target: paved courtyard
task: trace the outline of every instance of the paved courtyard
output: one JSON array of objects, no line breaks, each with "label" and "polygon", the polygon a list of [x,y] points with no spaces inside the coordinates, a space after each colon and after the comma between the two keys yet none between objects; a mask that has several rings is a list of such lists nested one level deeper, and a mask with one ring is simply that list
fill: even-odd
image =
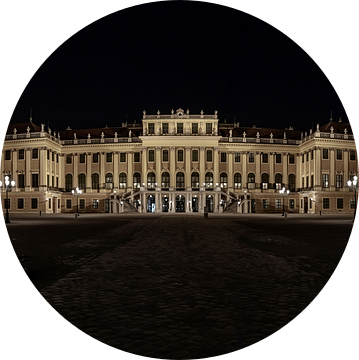
[{"label": "paved courtyard", "polygon": [[202,215],[138,214],[103,214],[99,215],[83,214],[76,221],[73,215],[25,215],[12,215],[8,230],[14,248],[35,287],[56,310],[79,329],[106,344],[131,353],[149,357],[169,359],[190,359],[217,356],[241,349],[259,341],[283,327],[309,305],[329,279],[344,252],[353,224],[351,215],[290,215],[287,220],[279,215],[240,215],[210,214],[207,220]]}]

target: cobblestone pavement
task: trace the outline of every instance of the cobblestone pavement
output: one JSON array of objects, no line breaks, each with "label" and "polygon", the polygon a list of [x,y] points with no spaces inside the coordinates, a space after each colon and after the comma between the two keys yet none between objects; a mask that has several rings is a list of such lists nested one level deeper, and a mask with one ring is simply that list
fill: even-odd
[{"label": "cobblestone pavement", "polygon": [[[104,217],[98,220],[100,225],[85,216],[68,226],[68,237],[56,232],[50,241],[51,250],[41,241],[34,240],[31,249],[21,238],[21,226],[11,225],[8,230],[16,252],[26,251],[24,266],[28,268],[29,276],[46,300],[64,317],[81,330],[104,343],[128,352],[149,357],[172,359],[189,359],[209,357],[228,353],[249,346],[279,330],[309,305],[326,283],[339,261],[349,237],[352,225],[351,219],[344,218],[336,222],[322,218],[322,229],[317,221],[303,224],[303,218],[288,220],[278,219],[269,226],[266,222],[268,218],[245,218],[219,216],[206,219],[200,216],[160,216],[148,214],[136,217]],[[44,219],[43,236],[53,225],[52,219],[47,225]],[[319,226],[322,236],[316,239],[312,229]],[[27,230],[27,237],[32,239],[31,225],[23,225]],[[47,268],[47,278],[38,274],[41,267]],[[304,228],[302,234],[291,231],[297,226]],[[339,227],[340,236],[332,230]],[[308,236],[311,228],[312,239]]]}]

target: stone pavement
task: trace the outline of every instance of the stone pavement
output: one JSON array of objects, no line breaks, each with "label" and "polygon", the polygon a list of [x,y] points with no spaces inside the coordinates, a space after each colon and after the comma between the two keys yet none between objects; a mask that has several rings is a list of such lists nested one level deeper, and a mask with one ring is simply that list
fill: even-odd
[{"label": "stone pavement", "polygon": [[[131,353],[155,358],[178,359],[190,359],[217,356],[241,349],[261,340],[283,327],[309,305],[326,283],[339,261],[349,237],[352,225],[350,217],[313,219],[298,216],[286,221],[278,217],[249,216],[245,217],[211,216],[207,220],[200,216],[157,215],[147,214],[140,216],[104,216],[98,220],[101,227],[86,214],[77,221],[66,219],[69,232],[68,237],[54,233],[53,238],[59,238],[58,243],[51,241],[53,254],[39,254],[39,246],[32,254],[21,239],[21,225],[12,224],[7,227],[16,252],[26,249],[30,259],[24,262],[34,283],[44,297],[64,318],[89,335],[111,346]],[[39,263],[49,269],[49,277],[44,280],[37,275],[32,278],[32,272]],[[32,238],[31,225],[23,225],[28,238]],[[302,234],[290,230],[297,227],[304,229]],[[320,227],[322,236],[317,237],[314,229]],[[46,255],[56,260],[44,262]],[[46,219],[41,219],[46,233]],[[48,227],[54,227],[53,220],[49,220]],[[339,228],[340,235],[332,231]]]}]

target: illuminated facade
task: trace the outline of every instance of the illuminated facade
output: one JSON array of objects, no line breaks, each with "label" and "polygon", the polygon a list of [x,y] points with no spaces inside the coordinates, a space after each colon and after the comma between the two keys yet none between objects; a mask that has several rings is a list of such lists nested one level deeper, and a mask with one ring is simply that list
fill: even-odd
[{"label": "illuminated facade", "polygon": [[[50,213],[83,212],[109,212],[120,213],[126,211],[153,212],[211,212],[220,213],[224,211],[235,213],[279,213],[283,211],[299,213],[317,213],[354,212],[354,194],[346,184],[358,171],[357,154],[353,134],[349,123],[331,121],[307,132],[301,132],[290,127],[286,129],[272,129],[252,127],[240,127],[240,123],[234,124],[219,123],[217,112],[212,115],[195,114],[179,109],[166,115],[159,113],[152,115],[143,114],[142,124],[124,124],[117,128],[85,129],[54,132],[32,122],[10,125],[4,142],[1,165],[2,178],[7,176],[16,183],[9,193],[7,203],[3,191],[2,198],[3,210],[8,206],[10,212],[43,212]],[[76,187],[83,191],[79,196],[74,196],[72,192]],[[290,192],[281,193],[282,188]]]}]

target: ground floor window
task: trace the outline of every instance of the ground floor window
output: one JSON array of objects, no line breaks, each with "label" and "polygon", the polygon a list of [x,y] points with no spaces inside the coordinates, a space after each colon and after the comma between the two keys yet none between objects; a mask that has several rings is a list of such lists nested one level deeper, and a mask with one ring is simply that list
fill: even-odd
[{"label": "ground floor window", "polygon": [[269,206],[269,200],[267,199],[262,199],[262,209],[264,210],[268,210]]},{"label": "ground floor window", "polygon": [[275,202],[275,208],[277,209],[281,209],[282,207],[282,199],[276,199]]},{"label": "ground floor window", "polygon": [[323,206],[322,204],[323,209],[329,209],[330,207],[330,202],[329,200],[331,199],[327,198],[323,198],[322,200],[323,202]]},{"label": "ground floor window", "polygon": [[355,210],[355,204],[356,206],[355,198],[351,198],[350,201],[350,209]]},{"label": "ground floor window", "polygon": [[4,208],[9,210],[10,208],[10,199],[8,198],[9,199],[4,199]]},{"label": "ground floor window", "polygon": [[99,207],[99,200],[97,199],[93,199],[92,204],[92,209],[97,210]]},{"label": "ground floor window", "polygon": [[84,210],[85,208],[85,199],[80,199],[79,202],[79,209]]},{"label": "ground floor window", "polygon": [[33,210],[38,208],[38,198],[31,198],[31,209],[33,209]]},{"label": "ground floor window", "polygon": [[20,210],[24,209],[24,198],[18,198],[17,201],[17,208]]},{"label": "ground floor window", "polygon": [[72,209],[72,200],[70,199],[66,199],[66,209]]},{"label": "ground floor window", "polygon": [[337,198],[337,209],[343,209],[344,207],[344,199],[342,198]]},{"label": "ground floor window", "polygon": [[293,199],[289,199],[289,210],[294,210],[295,206],[295,200]]}]

